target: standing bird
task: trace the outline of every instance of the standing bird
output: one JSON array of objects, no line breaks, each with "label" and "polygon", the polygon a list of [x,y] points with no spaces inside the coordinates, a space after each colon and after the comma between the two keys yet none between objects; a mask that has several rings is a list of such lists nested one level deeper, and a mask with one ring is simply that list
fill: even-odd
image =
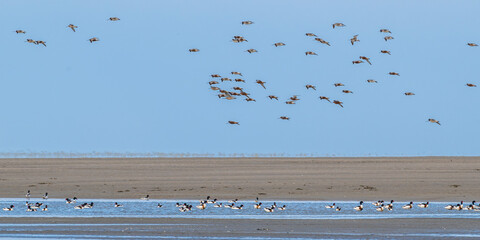
[{"label": "standing bird", "polygon": [[330,99],[329,98],[324,96],[320,96],[320,98],[319,96],[320,100],[326,100],[331,103]]},{"label": "standing bird", "polygon": [[[478,46],[478,44],[472,43],[467,43],[468,46],[474,47]],[[17,31],[17,33],[18,33],[18,32]]]},{"label": "standing bird", "polygon": [[250,25],[254,23],[253,21],[242,21],[241,24],[244,25]]},{"label": "standing bird", "polygon": [[273,45],[276,47],[281,46],[285,46],[285,43],[281,42],[278,42]]},{"label": "standing bird", "polygon": [[233,121],[228,121],[228,124],[235,125],[239,125],[239,122]]},{"label": "standing bird", "polygon": [[69,24],[67,27],[72,29],[74,33],[75,32],[77,31],[74,29],[79,27],[72,24]]},{"label": "standing bird", "polygon": [[189,49],[189,52],[199,52],[200,50],[196,48],[191,48],[193,49]]},{"label": "standing bird", "polygon": [[435,123],[439,125],[441,125],[439,121],[434,119],[431,119],[431,118],[427,120],[431,123]]},{"label": "standing bird", "polygon": [[359,58],[366,61],[367,62],[371,65],[372,65],[370,61],[370,58],[364,56],[360,56]]},{"label": "standing bird", "polygon": [[118,21],[121,20],[117,17],[110,17],[109,20],[112,21]]},{"label": "standing bird", "polygon": [[381,54],[382,53],[386,54],[391,55],[391,52],[387,50],[381,50]]},{"label": "standing bird", "polygon": [[281,116],[280,119],[285,120],[290,120],[290,118],[286,116]]},{"label": "standing bird", "polygon": [[248,53],[254,53],[259,52],[255,49],[250,49],[246,50]]},{"label": "standing bird", "polygon": [[27,197],[25,198],[30,198],[31,195],[30,190],[28,190],[25,196]]},{"label": "standing bird", "polygon": [[391,33],[391,31],[387,29],[380,29],[380,32],[383,33]]},{"label": "standing bird", "polygon": [[312,85],[309,84],[305,86],[307,90],[311,88],[311,89],[316,90],[316,87]]},{"label": "standing bird", "polygon": [[352,45],[354,45],[355,42],[359,42],[361,40],[358,39],[358,35],[354,35],[353,38],[350,39]]},{"label": "standing bird", "polygon": [[24,34],[27,33],[23,30],[18,30],[14,31],[18,34],[20,33]]},{"label": "standing bird", "polygon": [[264,84],[267,83],[260,80],[256,80],[256,83],[261,85],[265,90],[266,88]]},{"label": "standing bird", "polygon": [[315,52],[311,51],[307,51],[306,53],[305,51],[305,55],[317,55]]},{"label": "standing bird", "polygon": [[342,23],[335,23],[333,24],[332,25],[333,29],[336,27],[343,27],[347,26]]},{"label": "standing bird", "polygon": [[42,198],[46,200],[47,198],[48,200],[48,192],[46,192],[44,196]]},{"label": "standing bird", "polygon": [[384,39],[386,41],[395,39],[391,36],[385,36]]},{"label": "standing bird", "polygon": [[399,73],[395,72],[389,72],[389,75],[391,75],[394,76],[392,75],[399,76],[400,76]]},{"label": "standing bird", "polygon": [[336,100],[334,100],[333,103],[338,105],[342,107],[343,109],[343,104],[342,106],[343,102]]},{"label": "standing bird", "polygon": [[90,43],[92,43],[100,40],[98,39],[100,38],[94,37],[89,39]]}]

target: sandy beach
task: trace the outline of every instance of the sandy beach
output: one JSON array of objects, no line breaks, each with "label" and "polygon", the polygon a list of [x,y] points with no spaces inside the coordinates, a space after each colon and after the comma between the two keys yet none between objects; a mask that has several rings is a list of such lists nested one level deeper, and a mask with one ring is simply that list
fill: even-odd
[{"label": "sandy beach", "polygon": [[23,197],[29,188],[32,192],[32,196],[40,196],[47,191],[52,198],[78,197],[83,198],[138,198],[150,193],[151,198],[168,199],[199,199],[209,195],[221,199],[253,199],[258,196],[263,199],[304,200],[367,200],[390,199],[409,201],[439,201],[480,200],[480,157],[432,157],[386,158],[378,158],[149,158],[25,159],[0,159],[0,187],[2,191],[0,197],[7,198]]},{"label": "sandy beach", "polygon": [[[135,238],[139,236],[161,236],[165,238],[171,237],[173,240],[177,237],[204,238],[214,237],[218,239],[259,238],[265,237],[283,239],[287,238],[324,239],[360,239],[371,238],[408,239],[426,239],[453,238],[478,236],[479,231],[475,230],[480,222],[476,219],[393,219],[357,220],[263,220],[189,219],[182,219],[172,218],[168,219],[116,218],[53,218],[2,218],[0,222],[0,228],[5,224],[27,224],[33,227],[27,228],[20,226],[16,229],[9,226],[9,230],[2,231],[1,236],[7,236],[11,234],[40,234],[51,237],[56,235],[65,236],[121,236],[131,238]],[[41,224],[36,227],[31,224]],[[87,229],[84,225],[89,224]]]}]

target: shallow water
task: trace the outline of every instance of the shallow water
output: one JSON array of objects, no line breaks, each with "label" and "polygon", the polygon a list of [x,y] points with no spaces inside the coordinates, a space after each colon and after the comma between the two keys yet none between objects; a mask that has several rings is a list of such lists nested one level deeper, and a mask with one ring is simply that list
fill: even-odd
[{"label": "shallow water", "polygon": [[[443,207],[451,203],[438,202],[430,203],[429,208],[420,208],[415,205],[413,209],[406,210],[401,208],[406,202],[394,203],[394,210],[379,212],[375,210],[376,207],[369,202],[364,202],[364,211],[356,211],[352,209],[360,203],[348,201],[335,202],[337,206],[341,207],[341,212],[325,208],[325,205],[329,205],[333,202],[317,201],[282,201],[276,202],[277,206],[287,205],[285,211],[276,210],[270,214],[261,209],[253,209],[254,201],[238,201],[236,205],[244,205],[244,209],[236,210],[223,207],[215,208],[212,204],[208,204],[206,209],[202,210],[195,208],[199,201],[183,200],[168,200],[152,199],[148,201],[125,199],[108,200],[104,199],[81,199],[72,204],[66,204],[64,199],[50,199],[46,200],[33,198],[28,200],[30,203],[41,202],[49,207],[47,211],[26,212],[26,199],[21,199],[0,199],[0,208],[15,205],[14,211],[0,211],[0,217],[57,217],[61,218],[70,217],[97,217],[160,218],[186,218],[229,219],[372,219],[395,218],[480,218],[480,211],[464,210],[447,210]],[[190,204],[194,206],[191,211],[181,213],[175,205],[176,202]],[[75,209],[73,207],[85,202],[93,202],[95,207],[88,209]],[[274,201],[261,201],[263,206],[271,206]],[[115,201],[124,206],[120,208],[114,208]],[[163,204],[162,208],[157,208],[158,203]],[[218,201],[224,204],[231,204],[226,201]]]}]

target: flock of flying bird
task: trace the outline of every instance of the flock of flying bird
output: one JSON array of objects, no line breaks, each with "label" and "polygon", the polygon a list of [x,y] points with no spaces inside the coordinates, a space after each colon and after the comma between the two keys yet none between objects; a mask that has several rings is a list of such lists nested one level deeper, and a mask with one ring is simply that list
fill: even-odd
[{"label": "flock of flying bird", "polygon": [[[242,87],[235,86],[232,91],[226,90],[219,87],[220,82],[216,80],[208,81],[211,90],[218,91],[218,98],[229,100],[233,100],[237,97],[245,97],[245,101],[250,102],[255,102],[256,100],[249,95]],[[235,77],[233,81],[230,77],[225,77],[218,74],[211,74],[211,78],[218,79],[222,82],[228,81],[230,82],[234,81],[237,83],[245,83],[246,81],[240,77],[244,76],[239,72],[234,71],[229,74]],[[359,56],[359,60],[353,60],[351,64],[362,64],[366,62],[370,65],[373,65],[368,56]],[[330,46],[331,43],[319,37],[313,33],[306,33],[306,37],[311,37],[318,42]],[[325,96],[319,96],[319,100],[324,100],[337,105],[343,108],[343,102],[339,100],[335,100],[331,101],[329,97]],[[387,42],[394,39],[394,37],[390,35],[391,31],[387,29],[380,29],[380,33],[388,34],[382,38]],[[293,105],[299,100],[298,96],[295,95],[286,99],[285,104]],[[244,36],[234,36],[232,40],[233,43],[249,42]],[[354,35],[350,40],[352,47],[356,42],[360,42],[359,35]],[[331,25],[333,29],[342,27],[346,27],[346,25],[342,23],[335,23]],[[305,85],[306,90],[312,89],[316,92],[316,86],[309,84]],[[265,82],[261,80],[256,80],[257,85],[258,84],[266,90]],[[312,51],[306,51],[305,56],[317,56],[318,54]],[[435,123],[441,125],[439,121],[433,118],[429,118],[427,121],[431,123]],[[286,44],[282,42],[277,42],[272,45],[276,47],[286,46]],[[233,125],[240,125],[238,121],[231,120],[226,123]],[[250,25],[255,23],[252,21],[243,21],[241,25]],[[245,51],[251,54],[259,52],[255,49],[249,49]],[[392,71],[387,74],[393,76],[399,76],[401,75],[397,72]],[[341,82],[332,84],[336,87],[344,87],[345,85]],[[346,94],[353,94],[352,90],[343,89],[342,92]],[[387,50],[380,50],[380,53],[391,55],[391,52]],[[272,100],[278,100],[279,98],[274,95],[267,95]],[[193,48],[188,51],[193,53],[201,51],[197,48]],[[414,96],[414,92],[405,92],[404,96]],[[366,83],[377,83],[377,81],[369,78]],[[477,47],[477,43],[467,43],[468,46],[473,47]],[[284,120],[288,120],[291,118],[287,116],[280,116],[280,119]],[[466,87],[476,87],[476,85],[471,83],[467,83]]]},{"label": "flock of flying bird", "polygon": [[[199,204],[195,207],[201,210],[207,209],[208,204],[212,204],[214,208],[227,208],[235,210],[241,210],[245,208],[244,204],[236,205],[238,199],[229,200],[228,203],[220,203],[217,199],[213,199],[208,195],[205,200],[200,200]],[[480,211],[480,204],[477,205],[475,200],[470,204],[465,207],[463,201],[457,204],[451,204],[444,206],[445,209],[450,210],[467,210]],[[270,213],[277,210],[282,211],[287,209],[286,205],[281,206],[277,206],[276,202],[269,206],[264,207],[257,196],[254,202],[253,209],[262,209],[266,212]],[[380,200],[372,203],[377,211],[382,212],[386,210],[390,211],[394,210],[394,200],[387,202]],[[31,203],[27,201],[25,204],[27,207],[26,212],[36,212],[39,208],[43,211],[48,211],[48,205],[44,205],[41,202]],[[187,212],[193,210],[193,205],[185,203],[181,204],[176,202],[175,207],[181,212]],[[86,209],[93,208],[94,204],[93,202],[89,203],[85,203],[75,206],[74,209]],[[328,209],[333,209],[336,211],[342,211],[341,207],[333,203],[333,204],[324,206]],[[353,207],[353,210],[358,211],[363,211],[365,208],[361,200],[358,206]],[[66,204],[71,204],[75,203],[79,200],[75,197],[71,199],[69,198],[65,198]],[[415,206],[413,202],[409,202],[409,203],[400,207],[403,209],[411,209]],[[430,206],[430,202],[416,204],[420,208],[427,208]],[[3,207],[4,211],[14,211],[14,205],[10,205],[9,207]],[[149,201],[151,196],[147,195],[139,199]],[[113,207],[118,208],[123,207],[123,205],[115,202]],[[29,189],[25,196],[29,200],[31,196],[31,193]],[[42,198],[47,201],[48,198],[48,193],[46,193]],[[158,203],[156,207],[159,208],[163,208],[162,204]]]}]

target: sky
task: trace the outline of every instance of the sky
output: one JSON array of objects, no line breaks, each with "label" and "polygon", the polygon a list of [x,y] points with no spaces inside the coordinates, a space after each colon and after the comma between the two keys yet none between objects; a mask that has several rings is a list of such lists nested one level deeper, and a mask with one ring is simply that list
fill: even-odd
[{"label": "sky", "polygon": [[[480,43],[478,1],[194,1],[0,1],[0,110],[0,153],[47,152],[90,153],[94,152],[131,153],[261,154],[330,156],[479,156],[478,149],[480,88],[465,87],[466,82],[480,85],[478,73],[479,47],[468,47],[467,42]],[[218,92],[210,90],[211,73],[232,78],[231,71],[241,72],[246,83],[224,82],[218,86],[229,91],[234,86],[243,87],[257,102],[247,102],[240,98],[231,101],[217,98]],[[344,108],[319,100],[320,95],[343,101]],[[330,48],[305,35],[309,31],[330,42]],[[351,63],[360,56],[369,56],[373,65]],[[380,28],[392,30],[393,40],[386,42]],[[248,42],[234,44],[231,40],[234,35],[244,36]],[[300,99],[294,106],[284,103],[292,95],[298,95]],[[26,42],[27,38],[46,41],[47,47]],[[361,41],[352,46],[349,39],[356,34]],[[78,25],[76,33],[67,28],[68,23]],[[266,90],[254,82],[258,79],[266,82]],[[334,22],[345,23],[343,28],[331,28]],[[429,118],[438,119],[442,125],[426,122]],[[305,56],[305,51],[315,51],[319,56]],[[101,40],[92,44],[87,40],[96,36]],[[315,85],[317,90],[305,89],[306,84]],[[110,16],[122,19],[116,22],[107,21]],[[244,20],[254,21],[253,25],[241,25]],[[284,42],[287,46],[275,47],[274,42]],[[366,79],[376,79],[378,84],[368,84]],[[279,97],[279,101],[267,99],[272,94]],[[238,121],[241,125],[228,125],[229,120]],[[26,34],[15,34],[16,29],[26,30]],[[199,53],[189,53],[190,48],[199,48]],[[249,54],[246,49],[257,49],[258,53]],[[333,87],[336,82],[344,83],[345,87]],[[383,49],[391,51],[391,55],[380,54]],[[416,96],[405,96],[403,92],[414,92]],[[352,90],[353,94],[341,93],[343,89]],[[280,120],[279,116],[289,116],[290,120]],[[387,75],[397,71],[401,76]]]}]

